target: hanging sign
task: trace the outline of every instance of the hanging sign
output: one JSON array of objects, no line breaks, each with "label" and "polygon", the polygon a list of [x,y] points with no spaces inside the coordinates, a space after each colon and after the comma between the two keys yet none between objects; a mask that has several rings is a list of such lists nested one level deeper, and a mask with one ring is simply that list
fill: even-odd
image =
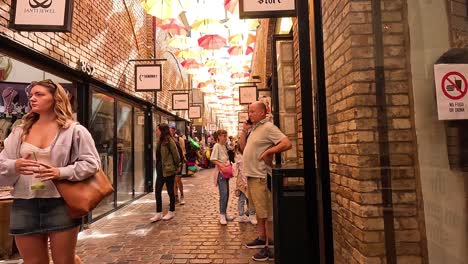
[{"label": "hanging sign", "polygon": [[153,91],[157,91],[161,90],[162,84],[162,67],[159,63],[155,65],[135,65],[135,91],[140,92]]},{"label": "hanging sign", "polygon": [[20,31],[56,32],[70,32],[72,24],[73,4],[73,0],[12,0],[12,7],[10,11],[11,20],[9,26],[11,28]]},{"label": "hanging sign", "polygon": [[296,0],[239,0],[239,15],[241,19],[250,18],[261,18],[284,17],[291,17],[296,16]]},{"label": "hanging sign", "polygon": [[173,94],[172,95],[172,109],[175,110],[189,110],[189,94],[187,93],[175,93]]},{"label": "hanging sign", "polygon": [[434,67],[436,90],[438,114],[439,120],[453,120],[468,119],[468,64],[436,64]]},{"label": "hanging sign", "polygon": [[201,118],[201,106],[190,106],[189,109],[189,119],[197,119]]}]

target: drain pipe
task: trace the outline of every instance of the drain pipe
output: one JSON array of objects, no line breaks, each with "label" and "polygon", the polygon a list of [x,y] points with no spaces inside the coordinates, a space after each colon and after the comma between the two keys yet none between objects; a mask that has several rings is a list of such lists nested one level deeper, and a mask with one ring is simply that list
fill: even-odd
[{"label": "drain pipe", "polygon": [[375,73],[376,93],[378,132],[379,144],[381,181],[383,209],[384,231],[385,238],[386,260],[386,264],[396,264],[396,253],[395,238],[394,219],[392,195],[392,188],[390,162],[389,140],[388,131],[388,118],[386,96],[385,69],[384,64],[384,50],[382,26],[381,0],[371,0],[372,7],[373,29],[374,33]]}]

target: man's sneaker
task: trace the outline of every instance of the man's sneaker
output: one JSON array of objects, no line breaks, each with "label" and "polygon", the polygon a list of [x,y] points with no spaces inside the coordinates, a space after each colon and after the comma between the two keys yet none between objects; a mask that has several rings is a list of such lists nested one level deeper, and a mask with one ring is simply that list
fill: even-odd
[{"label": "man's sneaker", "polygon": [[237,218],[238,223],[239,222],[250,222],[250,220],[248,216],[244,215],[240,216]]},{"label": "man's sneaker", "polygon": [[225,216],[227,221],[233,221],[234,219],[234,217],[226,215],[227,216]]},{"label": "man's sneaker", "polygon": [[245,244],[246,247],[252,249],[264,248],[266,245],[266,244],[265,240],[261,240],[261,239],[257,237],[257,238],[252,241]]},{"label": "man's sneaker", "polygon": [[157,213],[151,218],[150,219],[151,222],[155,222],[160,220],[162,219],[162,215],[161,213]]},{"label": "man's sneaker", "polygon": [[256,253],[252,256],[252,259],[256,261],[268,261],[269,259],[269,249],[267,247],[263,247]]},{"label": "man's sneaker", "polygon": [[180,199],[180,205],[184,205],[185,203],[185,201],[183,195]]},{"label": "man's sneaker", "polygon": [[258,223],[257,220],[257,219],[255,214],[251,214],[253,215],[249,215],[249,219],[251,223],[252,224],[256,225]]},{"label": "man's sneaker", "polygon": [[169,220],[172,219],[175,215],[176,214],[172,211],[168,211],[168,213],[161,219],[165,220]]},{"label": "man's sneaker", "polygon": [[220,219],[219,220],[221,225],[226,225],[227,223],[226,219],[226,215],[222,214],[220,214]]}]

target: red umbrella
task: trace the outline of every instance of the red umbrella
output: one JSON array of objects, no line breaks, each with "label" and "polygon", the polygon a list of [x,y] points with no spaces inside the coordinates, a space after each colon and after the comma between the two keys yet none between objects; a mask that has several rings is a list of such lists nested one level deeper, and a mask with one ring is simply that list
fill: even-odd
[{"label": "red umbrella", "polygon": [[229,13],[234,14],[235,11],[238,4],[238,0],[225,0],[224,3],[225,10],[231,12]]},{"label": "red umbrella", "polygon": [[216,34],[207,34],[209,35],[204,35],[204,36],[198,39],[198,42],[199,46],[205,49],[213,50],[222,48],[223,47],[226,45],[226,39]]},{"label": "red umbrella", "polygon": [[185,35],[187,34],[187,30],[184,25],[180,24],[177,20],[172,18],[172,19],[169,20],[169,23],[166,23],[159,26],[162,29],[172,34],[177,35]]},{"label": "red umbrella", "polygon": [[183,61],[182,60],[181,64],[184,68],[189,69],[197,69],[201,67],[201,64],[196,61],[197,60],[191,59],[187,59]]},{"label": "red umbrella", "polygon": [[245,49],[243,46],[233,46],[228,49],[228,53],[232,56],[247,55],[248,55],[253,52],[253,48],[249,46],[248,45]]}]

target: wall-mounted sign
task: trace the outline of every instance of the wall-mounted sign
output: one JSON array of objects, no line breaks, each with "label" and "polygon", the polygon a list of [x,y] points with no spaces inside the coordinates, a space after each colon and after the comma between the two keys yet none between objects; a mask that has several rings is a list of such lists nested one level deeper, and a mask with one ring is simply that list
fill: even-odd
[{"label": "wall-mounted sign", "polygon": [[162,67],[159,63],[155,65],[135,65],[135,91],[141,92],[152,91],[157,91],[161,90],[162,84]]},{"label": "wall-mounted sign", "polygon": [[189,109],[189,119],[197,119],[201,118],[201,106],[190,106]]},{"label": "wall-mounted sign", "polygon": [[87,74],[88,75],[92,76],[94,73],[95,69],[93,65],[86,61],[79,60],[78,63],[78,69],[83,72]]},{"label": "wall-mounted sign", "polygon": [[239,0],[239,14],[240,18],[260,18],[283,17],[289,17],[296,16],[296,5],[295,0]]},{"label": "wall-mounted sign", "polygon": [[439,120],[453,120],[468,119],[468,64],[436,64],[434,67],[438,115]]},{"label": "wall-mounted sign", "polygon": [[210,131],[216,131],[217,129],[217,128],[216,124],[212,123],[210,123],[209,128]]},{"label": "wall-mounted sign", "polygon": [[249,104],[255,102],[257,99],[257,87],[255,86],[240,86],[239,89],[239,104],[243,105],[244,104]]},{"label": "wall-mounted sign", "polygon": [[192,104],[203,104],[203,92],[199,89],[193,89],[191,90],[192,98]]},{"label": "wall-mounted sign", "polygon": [[21,31],[57,32],[71,32],[73,9],[73,0],[12,0],[12,7],[10,11],[11,20],[10,21],[9,27],[16,30]]},{"label": "wall-mounted sign", "polygon": [[175,93],[173,94],[172,95],[172,109],[175,110],[189,110],[189,94],[187,93]]},{"label": "wall-mounted sign", "polygon": [[248,112],[238,112],[238,123],[242,123],[246,121],[249,117],[248,116]]}]

